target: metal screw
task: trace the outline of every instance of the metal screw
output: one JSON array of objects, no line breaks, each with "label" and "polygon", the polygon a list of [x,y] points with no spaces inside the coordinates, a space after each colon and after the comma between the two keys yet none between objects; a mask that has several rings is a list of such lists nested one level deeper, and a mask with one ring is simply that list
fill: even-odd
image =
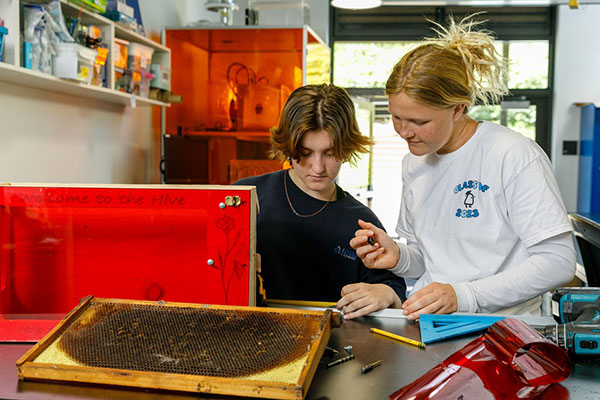
[{"label": "metal screw", "polygon": [[225,203],[227,206],[231,206],[238,207],[242,204],[242,201],[240,197],[236,195],[234,196],[226,196],[225,199]]},{"label": "metal screw", "polygon": [[356,357],[352,354],[349,355],[338,359],[327,364],[327,368],[333,367],[334,366],[345,362],[351,360],[355,358]]}]

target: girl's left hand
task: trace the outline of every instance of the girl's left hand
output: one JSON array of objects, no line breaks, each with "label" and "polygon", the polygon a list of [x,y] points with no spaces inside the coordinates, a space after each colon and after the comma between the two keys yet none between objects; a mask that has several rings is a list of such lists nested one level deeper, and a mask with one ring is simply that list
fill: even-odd
[{"label": "girl's left hand", "polygon": [[378,311],[384,308],[399,308],[401,305],[401,300],[390,286],[383,284],[370,284],[362,282],[344,286],[341,291],[342,298],[337,302],[336,307],[344,311],[344,319],[351,319],[366,315],[372,312]]},{"label": "girl's left hand", "polygon": [[417,320],[420,314],[446,314],[454,312],[458,310],[458,301],[453,287],[449,284],[434,282],[422,288],[413,294],[406,300],[402,306],[403,312],[409,320]]}]

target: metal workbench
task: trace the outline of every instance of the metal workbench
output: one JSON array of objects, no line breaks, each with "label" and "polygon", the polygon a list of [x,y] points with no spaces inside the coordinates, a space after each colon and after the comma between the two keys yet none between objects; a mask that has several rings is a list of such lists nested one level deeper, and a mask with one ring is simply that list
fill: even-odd
[{"label": "metal workbench", "polygon": [[[390,310],[375,317],[367,317],[344,322],[342,327],[333,330],[329,345],[343,354],[345,346],[351,345],[355,359],[328,369],[325,364],[332,359],[323,356],[306,398],[315,400],[338,399],[385,399],[399,388],[412,382],[477,336],[476,334],[431,344],[423,349],[371,333],[368,328],[375,327],[415,339],[420,339],[418,327]],[[153,391],[112,387],[26,381],[18,381],[15,363],[33,344],[0,344],[0,399],[62,399],[77,400],[81,399],[154,400],[188,399],[193,397],[207,399],[223,399],[223,396],[202,396],[193,394]],[[600,399],[600,361],[587,359],[574,362],[571,376],[561,384],[568,392],[571,399]],[[376,360],[382,360],[382,365],[361,376],[361,367]]]}]

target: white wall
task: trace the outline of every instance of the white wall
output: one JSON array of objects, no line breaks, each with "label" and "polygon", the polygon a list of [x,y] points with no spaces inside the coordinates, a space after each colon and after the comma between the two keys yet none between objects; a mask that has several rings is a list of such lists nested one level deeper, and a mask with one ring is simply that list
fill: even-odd
[{"label": "white wall", "polygon": [[309,6],[311,11],[310,16],[310,26],[315,32],[325,43],[330,44],[329,31],[329,0],[305,0]]},{"label": "white wall", "polygon": [[147,36],[155,35],[159,36],[162,29],[168,26],[182,26],[202,20],[212,23],[217,23],[219,20],[219,13],[206,11],[204,5],[207,0],[139,0],[140,8],[142,19]]},{"label": "white wall", "polygon": [[[149,25],[160,33],[160,29],[165,26],[172,26],[193,24],[199,21],[204,21],[208,23],[220,24],[220,18],[218,12],[210,12],[206,11],[204,6],[207,0],[140,0],[140,4],[143,22],[147,32]],[[327,43],[329,42],[329,0],[303,0],[310,7],[310,26],[321,39]],[[233,25],[245,25],[245,12],[249,5],[249,0],[235,0],[239,10],[234,12]],[[274,21],[267,18],[260,18],[261,24],[270,25],[281,25],[281,21]],[[169,7],[164,5],[169,3]]]},{"label": "white wall", "polygon": [[15,84],[0,83],[0,117],[1,121],[0,136],[0,181],[27,182],[138,183],[147,182],[147,165],[151,151],[151,128],[148,110],[136,109],[35,89],[25,88]]},{"label": "white wall", "polygon": [[150,108],[135,109],[22,86],[15,84],[0,82],[0,182],[128,183],[143,183],[151,180],[150,160],[154,152]]},{"label": "white wall", "polygon": [[600,102],[600,4],[580,5],[578,9],[570,9],[565,5],[558,6],[556,43],[554,95],[552,126],[552,158],[556,176],[568,211],[576,211],[578,183],[578,156],[568,155],[562,155],[562,146],[564,140],[579,140],[580,118],[580,110],[572,104],[576,102]]},{"label": "white wall", "polygon": [[[329,6],[330,0],[303,0],[310,7],[310,26],[315,32],[325,43],[329,43]],[[248,0],[236,0],[239,10],[235,12],[233,23],[236,25],[245,25],[245,11],[249,4]],[[260,25],[281,25],[281,21],[275,21],[259,17]],[[203,4],[205,3],[205,0],[198,0]]]}]

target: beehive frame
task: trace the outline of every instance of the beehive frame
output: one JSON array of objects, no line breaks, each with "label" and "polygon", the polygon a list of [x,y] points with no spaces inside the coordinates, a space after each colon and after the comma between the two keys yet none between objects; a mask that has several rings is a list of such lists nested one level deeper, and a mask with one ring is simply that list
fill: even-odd
[{"label": "beehive frame", "polygon": [[[46,336],[17,361],[17,371],[20,379],[61,381],[112,385],[141,388],[255,397],[263,398],[302,399],[306,393],[328,341],[332,328],[341,325],[341,315],[330,310],[318,311],[249,307],[139,301],[95,298],[89,295]],[[160,307],[161,310],[172,310],[177,313],[183,309],[201,313],[206,311],[224,313],[248,313],[262,317],[268,314],[275,315],[279,318],[315,318],[320,321],[306,333],[310,338],[310,344],[307,348],[298,365],[299,373],[293,381],[277,382],[245,377],[226,377],[179,373],[173,373],[110,368],[82,365],[71,365],[60,362],[36,361],[52,346],[81,318],[85,318],[92,306],[107,305],[114,305],[149,308]]]}]

